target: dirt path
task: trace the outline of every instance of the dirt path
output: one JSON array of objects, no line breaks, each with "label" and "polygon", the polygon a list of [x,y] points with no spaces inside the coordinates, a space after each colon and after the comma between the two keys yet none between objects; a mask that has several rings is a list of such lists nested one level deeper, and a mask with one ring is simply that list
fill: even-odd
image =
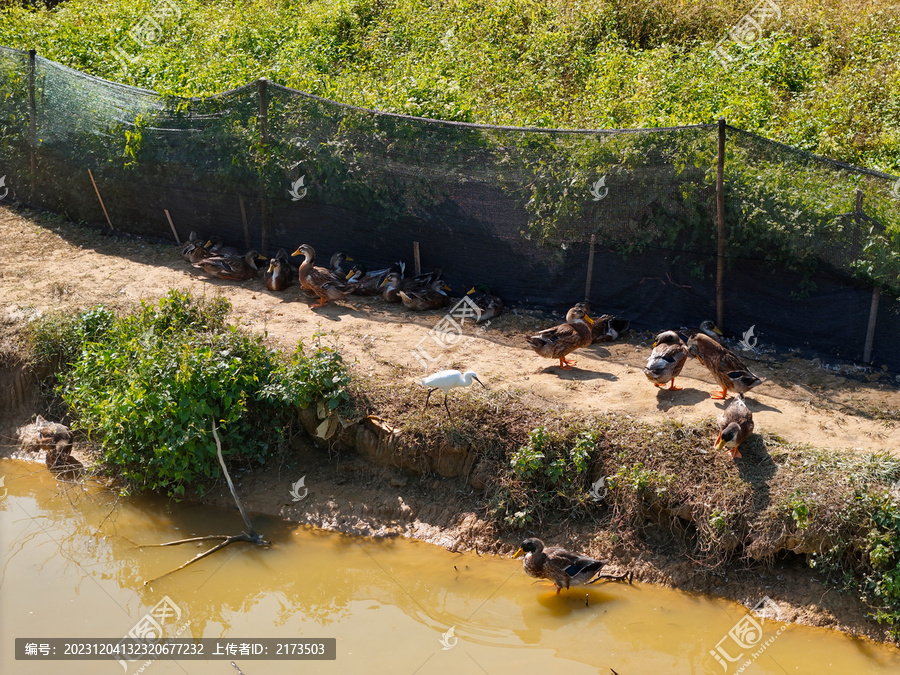
[{"label": "dirt path", "polygon": [[[625,341],[601,344],[576,352],[577,369],[566,373],[533,353],[521,339],[531,331],[559,322],[550,315],[511,310],[482,329],[466,321],[462,338],[454,347],[441,348],[428,335],[445,314],[440,311],[417,314],[374,298],[355,298],[314,310],[295,284],[282,294],[267,292],[261,279],[240,283],[218,281],[182,262],[177,245],[155,244],[78,227],[61,220],[32,220],[4,207],[0,208],[0,322],[12,322],[57,308],[79,308],[98,303],[120,306],[164,295],[171,288],[185,289],[197,294],[224,294],[233,304],[237,321],[253,331],[266,331],[270,339],[290,349],[298,339],[309,340],[316,331],[336,338],[358,377],[417,378],[446,366],[475,369],[490,388],[516,390],[525,401],[539,406],[553,403],[587,411],[615,411],[645,420],[699,420],[717,415],[723,404],[708,395],[716,389],[708,372],[693,359],[678,380],[684,391],[671,392],[654,388],[641,373],[653,336],[632,334]],[[887,374],[864,374],[854,365],[827,364],[782,356],[748,354],[746,360],[753,371],[768,380],[749,396],[757,427],[790,440],[827,448],[900,453],[900,392]],[[413,353],[420,346],[435,360],[424,367]]]}]

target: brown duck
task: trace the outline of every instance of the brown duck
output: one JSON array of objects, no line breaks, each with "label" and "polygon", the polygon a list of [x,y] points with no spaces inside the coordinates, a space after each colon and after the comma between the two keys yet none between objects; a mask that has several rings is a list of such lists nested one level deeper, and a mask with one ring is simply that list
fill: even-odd
[{"label": "brown duck", "polygon": [[722,389],[721,393],[712,395],[713,399],[724,399],[729,391],[737,393],[744,393],[761,384],[763,380],[756,376],[729,350],[712,337],[701,332],[689,338],[687,345],[689,354],[696,357],[705,365]]},{"label": "brown duck", "polygon": [[432,280],[429,284],[422,288],[411,289],[405,290],[401,288],[398,292],[400,299],[407,308],[417,311],[423,311],[435,309],[446,306],[448,303],[449,299],[446,293],[450,289],[440,277]]},{"label": "brown duck", "polygon": [[555,583],[557,595],[563,587],[568,589],[571,584],[590,584],[602,579],[627,580],[631,583],[631,575],[603,575],[600,570],[608,563],[560,547],[552,546],[545,548],[543,542],[536,538],[530,538],[523,541],[513,557],[517,558],[524,555],[523,568],[527,575],[540,579],[547,579]]},{"label": "brown duck", "polygon": [[320,299],[318,303],[310,307],[323,307],[328,300],[336,301],[342,299],[352,292],[355,286],[329,269],[315,266],[313,262],[315,258],[315,251],[309,244],[303,244],[291,255],[295,256],[304,255],[304,260],[300,266],[298,275],[301,286],[306,290],[312,291]]},{"label": "brown duck", "polygon": [[284,249],[280,249],[275,257],[271,258],[269,266],[264,277],[266,286],[269,290],[276,291],[281,291],[291,284],[292,271],[288,259],[288,257]]},{"label": "brown duck", "polygon": [[566,317],[567,323],[543,330],[536,334],[525,339],[537,354],[549,358],[558,358],[562,369],[571,370],[575,362],[564,358],[576,349],[588,346],[592,343],[591,325],[593,321],[587,314],[583,307],[574,306],[568,311]]},{"label": "brown duck", "polygon": [[716,449],[728,448],[732,458],[742,458],[739,447],[749,436],[754,428],[752,413],[746,405],[742,393],[738,393],[728,406],[717,419],[719,432],[715,445]]},{"label": "brown duck", "polygon": [[257,261],[266,259],[255,251],[251,251],[243,256],[228,255],[209,257],[194,263],[193,266],[203,269],[207,273],[220,279],[242,281],[255,278],[258,272]]}]

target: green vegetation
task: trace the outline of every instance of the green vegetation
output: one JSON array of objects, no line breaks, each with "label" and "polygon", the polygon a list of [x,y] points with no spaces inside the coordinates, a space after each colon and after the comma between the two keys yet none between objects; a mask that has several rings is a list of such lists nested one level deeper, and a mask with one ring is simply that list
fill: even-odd
[{"label": "green vegetation", "polygon": [[616,415],[575,415],[562,409],[533,409],[517,401],[515,392],[466,390],[454,394],[452,424],[440,408],[421,409],[421,389],[367,385],[366,392],[354,391],[355,404],[388,420],[401,431],[404,446],[440,448],[448,443],[478,448],[479,460],[472,472],[485,480],[484,515],[499,526],[513,532],[553,532],[575,521],[591,523],[628,543],[650,540],[689,557],[703,569],[718,573],[733,566],[769,565],[775,560],[800,556],[835,584],[862,596],[872,607],[872,616],[884,623],[900,638],[900,459],[885,455],[822,450],[788,443],[773,435],[754,435],[741,447],[745,460],[737,462],[712,447],[716,432],[713,422],[690,424],[668,421],[655,426]]},{"label": "green vegetation", "polygon": [[191,484],[202,493],[205,481],[220,475],[211,428],[214,420],[231,461],[264,462],[284,439],[296,416],[296,408],[324,402],[331,411],[347,398],[348,376],[337,351],[318,342],[308,355],[301,342],[290,359],[265,346],[259,337],[243,333],[225,322],[231,305],[223,298],[206,300],[173,290],[157,304],[144,303],[132,313],[120,317],[101,305],[68,319],[57,314],[40,323],[33,333],[37,356],[55,361],[58,388],[75,419],[74,429],[82,430],[102,451],[101,460],[134,488],[164,491],[172,496],[182,496]]},{"label": "green vegetation", "polygon": [[[51,10],[24,8],[8,2],[0,11],[0,44],[23,49],[36,48],[41,55],[89,73],[170,94],[207,96],[265,76],[278,83],[351,104],[441,119],[566,128],[633,128],[708,123],[723,115],[731,124],[826,156],[896,173],[900,166],[900,7],[894,0],[848,3],[836,0],[779,2],[782,16],[765,21],[762,38],[743,47],[726,47],[734,62],[724,67],[714,55],[715,46],[754,4],[674,0],[594,0],[578,2],[523,0],[451,0],[439,3],[416,0],[212,0],[177,0],[180,16],[161,19],[161,34],[139,31],[156,0],[67,0]],[[121,61],[114,55],[117,44],[129,57]]]}]

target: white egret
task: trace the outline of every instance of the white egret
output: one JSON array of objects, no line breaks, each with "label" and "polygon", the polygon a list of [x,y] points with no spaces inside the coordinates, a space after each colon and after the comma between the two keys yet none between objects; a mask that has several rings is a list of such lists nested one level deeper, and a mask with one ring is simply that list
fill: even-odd
[{"label": "white egret", "polygon": [[421,386],[430,388],[426,400],[425,407],[427,407],[431,394],[435,391],[439,389],[443,390],[445,395],[444,400],[444,405],[450,419],[452,418],[447,402],[447,397],[450,389],[457,387],[466,387],[471,385],[473,380],[478,382],[485,388],[487,388],[474,371],[469,370],[463,373],[458,370],[444,370],[425,377],[420,382]]}]

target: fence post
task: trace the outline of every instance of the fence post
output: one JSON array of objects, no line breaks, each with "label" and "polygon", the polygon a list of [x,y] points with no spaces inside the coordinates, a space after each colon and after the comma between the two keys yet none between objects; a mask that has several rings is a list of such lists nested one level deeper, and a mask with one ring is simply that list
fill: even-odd
[{"label": "fence post", "polygon": [[36,73],[36,50],[32,48],[29,52],[29,136],[30,186],[29,203],[34,204],[35,185],[37,178],[36,155],[36,97],[35,93]]},{"label": "fence post", "polygon": [[725,251],[725,207],[724,184],[725,142],[725,119],[721,117],[718,121],[718,154],[716,184],[717,218],[717,236],[718,240],[717,251],[716,294],[716,323],[720,328],[724,328],[724,273]]},{"label": "fence post", "polygon": [[[874,335],[879,302],[881,291],[881,286],[875,286],[873,289],[866,335],[863,354],[863,362],[869,365],[872,361],[872,352],[874,340]],[[855,220],[858,227],[861,227],[864,214],[863,207],[863,200],[864,194],[861,190],[857,189],[856,193],[855,208]]]},{"label": "fence post", "polygon": [[592,283],[592,279],[594,263],[595,248],[596,238],[596,234],[592,234],[590,240],[588,261],[586,278],[585,297],[585,302],[590,302],[590,294]]},{"label": "fence post", "polygon": [[[265,158],[264,165],[268,165],[268,145],[269,141],[268,130],[268,103],[267,78],[263,77],[258,79],[259,112],[258,119],[260,139]],[[265,180],[261,180],[260,188],[261,230],[260,237],[260,252],[266,255],[269,244],[270,232],[269,206],[266,191]]]}]

